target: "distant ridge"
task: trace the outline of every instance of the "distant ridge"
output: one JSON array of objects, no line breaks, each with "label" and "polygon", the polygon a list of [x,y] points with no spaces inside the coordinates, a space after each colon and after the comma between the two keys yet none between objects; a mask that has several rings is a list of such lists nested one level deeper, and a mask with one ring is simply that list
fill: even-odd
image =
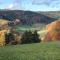
[{"label": "distant ridge", "polygon": [[15,19],[19,19],[20,20],[20,24],[24,24],[25,26],[25,24],[30,25],[36,23],[43,23],[48,24],[53,21],[57,19],[56,18],[46,15],[48,14],[34,12],[30,11],[17,10],[0,10],[0,19],[3,18],[1,19],[6,19],[10,21],[14,21]]}]

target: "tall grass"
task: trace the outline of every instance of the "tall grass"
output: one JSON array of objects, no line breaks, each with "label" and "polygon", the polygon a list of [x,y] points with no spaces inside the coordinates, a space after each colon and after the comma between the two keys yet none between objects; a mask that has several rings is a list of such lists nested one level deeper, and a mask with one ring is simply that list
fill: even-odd
[{"label": "tall grass", "polygon": [[0,47],[0,60],[60,60],[60,42],[48,42],[50,43],[46,42],[47,43],[40,42],[42,43],[38,43],[34,44],[36,43],[32,44],[28,44],[18,45],[12,45],[10,46],[11,45],[7,46]]}]

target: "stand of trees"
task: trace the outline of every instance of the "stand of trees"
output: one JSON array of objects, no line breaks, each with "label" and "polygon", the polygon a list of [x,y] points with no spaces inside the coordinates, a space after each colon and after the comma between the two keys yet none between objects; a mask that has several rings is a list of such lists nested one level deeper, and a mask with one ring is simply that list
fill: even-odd
[{"label": "stand of trees", "polygon": [[[39,36],[38,34],[37,31],[31,32],[31,31],[25,31],[21,37],[20,39],[19,36],[17,35],[17,37],[16,36],[14,36],[14,33],[12,33],[10,32],[10,33],[7,33],[5,34],[5,42],[6,44],[13,44],[14,45],[18,44],[20,42],[20,44],[30,44],[30,43],[38,43],[41,42],[41,39],[39,39]],[[18,37],[18,38],[17,38]],[[18,41],[19,40],[19,41]],[[18,41],[18,42],[17,41]]]},{"label": "stand of trees", "polygon": [[22,36],[21,40],[21,44],[25,44],[32,43],[37,43],[41,42],[41,39],[39,39],[39,35],[38,35],[37,31],[34,31],[33,33],[30,31],[26,31]]},{"label": "stand of trees", "polygon": [[15,38],[13,34],[14,33],[9,33],[7,34],[6,32],[5,37],[5,43],[8,44],[15,40]]}]

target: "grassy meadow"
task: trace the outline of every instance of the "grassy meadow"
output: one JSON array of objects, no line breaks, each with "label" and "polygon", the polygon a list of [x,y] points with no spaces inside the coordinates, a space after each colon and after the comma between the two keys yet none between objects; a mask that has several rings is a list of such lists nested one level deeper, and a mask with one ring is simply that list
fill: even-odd
[{"label": "grassy meadow", "polygon": [[60,60],[60,42],[59,41],[57,42],[46,42],[36,43],[30,44],[16,45],[11,45],[0,47],[0,60]]},{"label": "grassy meadow", "polygon": [[39,23],[41,24],[32,24],[31,26],[29,25],[16,25],[12,27],[16,29],[16,31],[21,32],[23,32],[27,30],[31,30],[32,31],[37,30],[41,30],[45,29],[45,24]]}]

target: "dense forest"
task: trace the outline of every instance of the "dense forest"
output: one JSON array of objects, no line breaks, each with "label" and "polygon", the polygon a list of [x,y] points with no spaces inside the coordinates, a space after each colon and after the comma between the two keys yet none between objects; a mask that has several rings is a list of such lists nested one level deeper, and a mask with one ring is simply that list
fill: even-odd
[{"label": "dense forest", "polygon": [[54,18],[46,15],[42,13],[35,12],[29,11],[16,10],[0,10],[0,20],[1,18],[6,19],[10,21],[15,21],[13,20],[19,19],[20,20],[20,24],[29,25],[36,23],[43,23],[47,24],[57,19],[58,18]]}]

